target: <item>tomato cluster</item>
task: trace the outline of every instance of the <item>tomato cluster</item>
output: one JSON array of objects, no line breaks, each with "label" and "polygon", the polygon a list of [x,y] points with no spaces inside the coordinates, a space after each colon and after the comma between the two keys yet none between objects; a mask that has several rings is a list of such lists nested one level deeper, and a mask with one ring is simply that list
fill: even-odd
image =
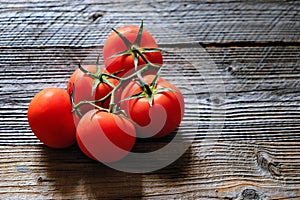
[{"label": "tomato cluster", "polygon": [[100,67],[98,62],[94,65],[79,66],[70,77],[66,89],[48,88],[41,91],[33,98],[29,105],[27,114],[30,127],[39,140],[47,146],[54,148],[65,148],[77,143],[83,153],[92,159],[102,162],[115,162],[125,157],[132,149],[136,142],[136,138],[158,138],[166,136],[175,130],[181,123],[184,111],[184,97],[178,88],[160,76],[163,60],[162,53],[151,34],[143,28],[143,23],[139,26],[125,26],[113,31],[108,37],[104,45],[103,51],[104,67]]}]

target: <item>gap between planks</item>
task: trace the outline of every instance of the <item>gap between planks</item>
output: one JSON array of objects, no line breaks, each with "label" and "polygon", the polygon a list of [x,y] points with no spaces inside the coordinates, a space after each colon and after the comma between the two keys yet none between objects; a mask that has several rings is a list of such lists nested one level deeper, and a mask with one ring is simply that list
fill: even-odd
[{"label": "gap between planks", "polygon": [[[300,46],[300,39],[298,42],[298,40],[293,42],[285,41],[233,41],[211,42],[191,42],[169,43],[159,43],[158,46],[163,49],[164,48],[197,48],[201,46],[205,48],[213,48],[218,47],[220,48],[225,47],[230,48],[245,47],[249,48],[250,47],[275,47],[296,46],[296,47]],[[94,48],[98,48],[103,49],[104,45],[100,43],[100,45],[49,45],[31,45],[25,46],[27,45],[15,46],[1,46],[0,44],[0,49],[16,49],[14,50],[21,49],[57,49],[61,48],[66,49],[77,49]]]}]

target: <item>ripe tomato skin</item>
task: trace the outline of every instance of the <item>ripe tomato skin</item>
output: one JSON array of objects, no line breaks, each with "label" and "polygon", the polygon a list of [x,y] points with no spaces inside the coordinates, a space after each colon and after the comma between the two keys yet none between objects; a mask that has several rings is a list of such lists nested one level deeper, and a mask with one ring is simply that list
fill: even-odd
[{"label": "ripe tomato skin", "polygon": [[[124,55],[112,58],[111,57],[116,54],[127,50],[126,46],[120,37],[113,31],[108,37],[104,45],[103,52],[104,62],[107,70],[111,73],[117,72],[124,69],[118,76],[122,77],[127,72],[134,69],[134,60],[132,55]],[[124,26],[116,30],[124,35],[129,41],[133,44],[138,34],[139,28],[138,26]],[[158,48],[156,42],[152,36],[147,30],[143,29],[141,42],[139,48]],[[148,60],[154,64],[162,65],[163,61],[162,54],[161,52],[148,52],[143,54]],[[144,66],[145,63],[139,55],[138,60],[138,66]]]},{"label": "ripe tomato skin", "polygon": [[[96,89],[94,94],[92,94],[92,89],[94,81],[94,79],[88,75],[83,72],[78,68],[74,72],[70,78],[67,85],[67,90],[70,95],[71,95],[72,90],[74,93],[73,97],[74,99],[74,103],[77,104],[82,101],[94,101],[102,98],[106,96],[113,88],[105,83],[99,83],[99,84]],[[78,109],[83,113],[81,114],[83,114],[94,108],[92,105],[87,104],[83,105]],[[108,108],[109,104],[110,98],[109,98],[103,102],[99,102],[95,104],[104,108]],[[96,73],[96,69],[97,69],[95,65],[88,65],[83,67],[89,72]],[[116,79],[108,78],[108,79],[112,84],[116,85],[118,81]],[[108,71],[106,71],[102,69],[102,71],[106,73]]]},{"label": "ripe tomato skin", "polygon": [[[150,106],[147,97],[133,99],[121,102],[120,107],[126,112],[130,119],[136,123],[137,136],[145,138],[149,137],[158,138],[163,137],[167,135],[176,129],[180,124],[182,120],[184,113],[184,98],[179,89],[169,82],[164,79],[160,77],[157,83],[156,89],[163,88],[170,88],[178,92],[167,91],[160,93],[154,95],[152,108]],[[127,85],[124,90],[121,98],[124,99],[133,95],[140,93],[142,90],[139,85],[132,81],[132,82]],[[154,78],[154,75],[148,75],[144,77],[144,78],[147,83],[150,84]]]},{"label": "ripe tomato skin", "polygon": [[111,113],[95,110],[89,110],[81,119],[78,125],[76,135],[77,143],[80,148],[84,154],[92,159],[102,162],[114,162],[119,160],[125,157],[130,151],[133,147],[135,143],[136,139],[136,133],[134,125],[127,119],[118,115]]},{"label": "ripe tomato skin", "polygon": [[39,140],[47,146],[54,148],[64,148],[68,147],[72,145],[76,142],[76,134],[75,126],[73,118],[72,107],[69,95],[66,91],[58,88],[47,88],[37,93],[31,101],[29,105],[27,115],[29,124],[33,132]]}]

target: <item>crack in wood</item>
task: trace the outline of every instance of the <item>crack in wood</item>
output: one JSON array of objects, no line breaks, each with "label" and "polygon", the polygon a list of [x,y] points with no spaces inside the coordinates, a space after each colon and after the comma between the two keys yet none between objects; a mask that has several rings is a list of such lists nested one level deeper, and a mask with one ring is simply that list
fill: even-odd
[{"label": "crack in wood", "polygon": [[[195,48],[199,47],[208,48],[234,48],[243,47],[247,48],[256,47],[262,48],[260,47],[290,47],[294,46],[295,47],[299,47],[300,45],[300,41],[289,42],[283,41],[227,41],[223,42],[189,42],[183,43],[185,42],[173,43],[158,43],[159,48]],[[0,49],[79,49],[94,48],[98,48],[102,49],[103,48],[103,44],[98,44],[100,45],[36,45],[38,46],[32,45],[27,45],[29,46],[24,45],[20,46],[0,45]],[[91,19],[93,19],[94,20],[93,16]]]},{"label": "crack in wood", "polygon": [[230,47],[228,48],[235,47],[270,47],[277,46],[281,47],[290,46],[300,46],[300,41],[296,40],[298,41],[289,42],[285,41],[237,41],[219,42],[199,42],[199,44],[205,48],[222,47]]}]

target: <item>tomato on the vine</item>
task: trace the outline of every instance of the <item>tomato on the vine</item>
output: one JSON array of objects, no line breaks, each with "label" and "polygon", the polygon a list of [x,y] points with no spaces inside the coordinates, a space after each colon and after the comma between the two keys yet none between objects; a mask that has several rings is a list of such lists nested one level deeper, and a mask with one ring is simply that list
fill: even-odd
[{"label": "tomato on the vine", "polygon": [[144,77],[145,82],[149,84],[141,87],[136,81],[130,82],[125,88],[122,94],[121,101],[120,107],[127,113],[128,117],[136,123],[137,135],[144,138],[151,137],[157,138],[162,137],[167,135],[176,129],[180,124],[182,120],[184,113],[184,99],[179,89],[164,79],[159,76],[157,80],[154,75],[148,75]]},{"label": "tomato on the vine", "polygon": [[29,124],[33,132],[39,140],[47,146],[54,148],[63,148],[68,147],[74,144],[76,140],[75,134],[76,130],[73,117],[72,108],[70,97],[66,91],[58,88],[47,88],[37,93],[31,101],[29,105],[27,115]]},{"label": "tomato on the vine", "polygon": [[103,51],[104,62],[107,70],[111,73],[120,72],[118,76],[122,76],[128,72],[131,73],[135,70],[146,64],[145,62],[137,52],[136,49],[143,54],[146,59],[150,62],[157,65],[162,65],[163,61],[162,54],[158,47],[157,43],[151,34],[147,30],[143,29],[143,22],[140,27],[136,26],[124,26],[115,30],[110,34],[105,42],[104,46]]},{"label": "tomato on the vine", "polygon": [[[113,90],[113,86],[117,84],[119,80],[103,76],[102,77],[103,80],[96,78],[92,77],[84,72],[79,68],[74,71],[68,82],[67,90],[70,95],[72,94],[73,98],[74,104],[77,104],[83,101],[95,101],[100,99],[104,97],[108,94]],[[97,65],[88,65],[84,66],[85,70],[97,76],[101,73],[107,73],[107,71],[102,68],[100,70],[102,71],[97,72]],[[82,105],[79,109],[82,115],[95,107],[89,104]],[[96,105],[100,106],[104,108],[109,108],[110,98],[108,98],[105,100],[100,102],[96,102]]]},{"label": "tomato on the vine", "polygon": [[127,119],[121,116],[112,113],[101,111],[95,109],[88,112],[82,117],[77,127],[76,137],[78,145],[83,153],[92,159],[97,160],[101,162],[114,162],[119,160],[123,158],[130,152],[134,145],[136,140],[136,133],[134,125]]}]

